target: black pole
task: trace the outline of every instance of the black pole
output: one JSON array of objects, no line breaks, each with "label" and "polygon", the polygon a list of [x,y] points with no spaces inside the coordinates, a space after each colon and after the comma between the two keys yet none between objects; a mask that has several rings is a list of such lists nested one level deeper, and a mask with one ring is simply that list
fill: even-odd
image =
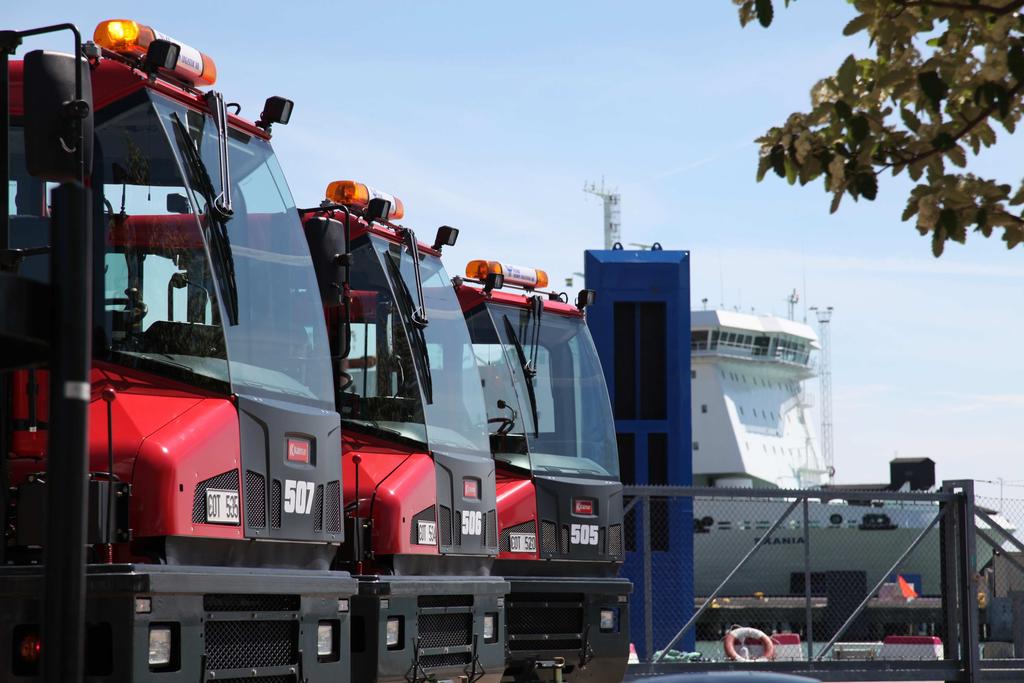
[{"label": "black pole", "polygon": [[74,35],[75,81],[74,102],[69,110],[78,182],[60,184],[52,193],[51,248],[52,337],[50,363],[50,409],[47,478],[48,497],[44,557],[44,602],[42,632],[43,677],[46,683],[82,682],[84,652],[86,503],[88,484],[88,409],[91,396],[89,377],[91,366],[92,292],[92,225],[91,192],[84,186],[87,174],[82,119],[91,103],[82,106],[83,88],[82,70],[78,62],[82,54],[81,35],[73,24],[61,24],[19,32],[22,37],[67,30]]},{"label": "black pole", "polygon": [[52,281],[54,342],[51,353],[49,454],[47,466],[48,510],[46,526],[43,638],[43,670],[46,683],[67,683],[82,681],[85,598],[85,545],[86,517],[84,513],[88,486],[88,410],[91,393],[89,378],[91,362],[91,229],[90,192],[79,183],[63,183],[53,193],[51,271],[55,276]]},{"label": "black pole", "polygon": [[[0,375],[0,564],[6,561],[6,536],[9,480],[9,455],[12,443],[11,385],[9,373],[3,371]],[[10,116],[9,105],[9,58],[20,42],[20,38],[14,32],[6,32],[0,40],[0,108],[0,134],[7,150],[9,146]],[[9,151],[0,155],[0,203],[4,209],[0,213],[0,253],[5,255],[9,245],[9,182],[10,168]]]}]

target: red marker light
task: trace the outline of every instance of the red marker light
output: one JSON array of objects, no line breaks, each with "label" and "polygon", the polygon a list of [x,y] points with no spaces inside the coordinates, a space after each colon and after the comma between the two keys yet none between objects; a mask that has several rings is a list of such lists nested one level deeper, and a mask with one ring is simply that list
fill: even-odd
[{"label": "red marker light", "polygon": [[20,641],[18,650],[21,660],[27,663],[33,663],[39,660],[41,652],[41,641],[38,635],[34,633],[28,633]]},{"label": "red marker light", "polygon": [[479,497],[479,490],[478,481],[475,479],[466,478],[463,482],[464,493],[464,497],[469,498],[473,498],[475,499]]},{"label": "red marker light", "polygon": [[288,461],[308,464],[310,461],[310,440],[290,437],[287,440],[287,451],[286,456]]},{"label": "red marker light", "polygon": [[573,499],[573,513],[576,515],[583,515],[592,516],[594,513],[594,501],[587,499]]}]

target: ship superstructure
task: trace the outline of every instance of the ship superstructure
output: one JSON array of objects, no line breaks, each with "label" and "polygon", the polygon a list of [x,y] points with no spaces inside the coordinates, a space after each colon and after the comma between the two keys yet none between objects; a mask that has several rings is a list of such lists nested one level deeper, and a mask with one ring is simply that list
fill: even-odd
[{"label": "ship superstructure", "polygon": [[691,316],[691,354],[693,461],[694,484],[730,487],[759,487],[808,488],[826,483],[829,475],[816,444],[807,395],[802,383],[815,375],[812,352],[820,348],[816,334],[808,325],[784,318],[722,310],[692,311]]}]

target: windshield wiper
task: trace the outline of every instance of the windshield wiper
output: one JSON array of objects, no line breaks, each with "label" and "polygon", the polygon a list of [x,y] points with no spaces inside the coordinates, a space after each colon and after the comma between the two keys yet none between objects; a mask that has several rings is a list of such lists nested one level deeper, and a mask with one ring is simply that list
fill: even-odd
[{"label": "windshield wiper", "polygon": [[539,438],[539,432],[537,402],[533,380],[536,374],[536,368],[527,357],[525,352],[512,323],[507,315],[502,315],[506,329],[506,333],[513,343],[524,375],[526,379],[527,392],[529,397],[534,427],[535,438]]},{"label": "windshield wiper", "polygon": [[413,444],[427,446],[426,440],[421,440],[396,429],[381,426],[374,422],[356,418],[342,418],[342,422],[351,428],[357,429],[378,437],[386,439],[395,439],[405,441]]},{"label": "windshield wiper", "polygon": [[[413,318],[410,344],[415,347],[418,358],[414,365],[418,369],[428,404],[432,404],[432,378],[430,368],[428,351],[423,328]],[[401,274],[399,267],[389,252],[382,256],[388,265],[393,280],[398,283],[402,295],[408,303],[412,301],[412,296]],[[414,311],[411,316],[416,316]]]},{"label": "windshield wiper", "polygon": [[414,231],[410,229],[405,229],[404,238],[413,262],[414,277],[417,293],[417,308],[412,311],[411,318],[413,323],[419,327],[425,327],[429,322],[426,311],[424,293],[422,283],[421,266],[420,262],[417,242]]},{"label": "windshield wiper", "polygon": [[222,93],[211,91],[206,94],[206,101],[211,111],[217,134],[219,165],[221,185],[221,193],[214,200],[214,208],[228,220],[233,213],[232,208],[228,145],[227,113]]},{"label": "windshield wiper", "polygon": [[192,184],[202,195],[206,203],[207,233],[209,238],[211,255],[216,262],[221,286],[226,295],[226,305],[229,324],[238,325],[238,293],[232,253],[226,223],[232,216],[230,209],[230,195],[228,191],[228,209],[226,213],[218,204],[219,198],[214,198],[214,189],[205,165],[185,124],[176,112],[171,114],[178,132],[178,145],[186,164]]}]

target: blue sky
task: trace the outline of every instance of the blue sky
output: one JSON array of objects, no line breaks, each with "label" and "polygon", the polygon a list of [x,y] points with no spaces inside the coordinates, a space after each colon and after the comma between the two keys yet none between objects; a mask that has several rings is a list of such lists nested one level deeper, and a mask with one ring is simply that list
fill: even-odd
[{"label": "blue sky", "polygon": [[[884,183],[877,202],[845,205],[832,217],[820,185],[794,189],[774,177],[755,184],[756,135],[807,103],[809,87],[863,44],[839,33],[852,12],[841,0],[799,3],[777,14],[773,28],[739,28],[734,8],[727,0],[659,3],[474,3],[210,2],[200,5],[106,2],[102,10],[71,2],[16,3],[5,10],[4,24],[19,28],[71,20],[88,33],[103,18],[134,18],[214,56],[220,73],[217,87],[254,119],[267,95],[282,94],[297,102],[290,126],[276,128],[274,141],[298,203],[316,204],[330,179],[359,179],[403,198],[409,224],[429,235],[442,223],[462,228],[459,245],[445,254],[453,274],[472,258],[497,258],[547,269],[556,284],[582,267],[582,249],[601,246],[601,202],[581,192],[584,181],[603,179],[622,192],[623,240],[691,250],[693,300],[782,314],[787,293],[797,287],[811,305],[833,305],[833,377],[837,467],[840,481],[883,480],[892,454],[935,458],[940,478],[1024,479],[1016,470],[1024,441],[1024,370],[1014,349],[1024,333],[1024,253],[972,235],[966,247],[951,245],[940,261],[930,255],[929,241],[899,219],[908,190],[904,180]],[[999,131],[1002,143],[983,157],[976,171],[1016,183],[1020,177],[1021,139]]]}]

